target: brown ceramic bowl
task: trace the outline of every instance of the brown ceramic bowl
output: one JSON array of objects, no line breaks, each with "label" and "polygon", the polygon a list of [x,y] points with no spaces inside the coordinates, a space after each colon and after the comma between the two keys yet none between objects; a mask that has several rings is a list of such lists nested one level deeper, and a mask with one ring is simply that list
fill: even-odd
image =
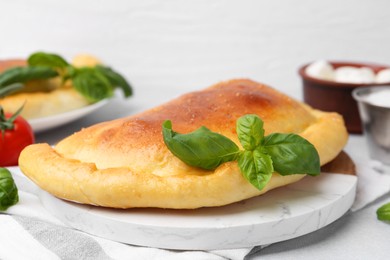
[{"label": "brown ceramic bowl", "polygon": [[[344,83],[319,79],[307,75],[306,71],[306,67],[312,63],[310,63],[303,66],[298,70],[303,82],[303,86],[304,102],[317,109],[325,111],[337,112],[342,115],[345,121],[348,132],[360,134],[362,133],[362,125],[359,114],[357,103],[352,96],[352,91],[356,88],[363,87],[389,85],[390,82],[382,83],[359,84],[353,83]],[[390,67],[390,66],[369,63],[347,62],[338,62],[328,61],[335,69],[342,66],[365,67],[369,67],[376,73],[381,70]]]}]

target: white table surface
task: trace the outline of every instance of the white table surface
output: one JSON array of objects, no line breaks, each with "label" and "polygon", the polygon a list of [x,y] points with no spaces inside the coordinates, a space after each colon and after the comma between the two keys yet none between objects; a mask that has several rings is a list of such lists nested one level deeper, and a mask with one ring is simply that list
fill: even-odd
[{"label": "white table surface", "polygon": [[[390,197],[389,194],[372,203],[359,211],[348,213],[335,222],[320,230],[302,237],[270,245],[254,255],[249,259],[294,259],[298,258],[303,259],[389,259],[390,255],[390,247],[389,243],[390,233],[390,224],[376,220],[376,209],[381,205],[390,201]],[[155,106],[178,96],[186,91],[185,89],[167,90],[158,90],[154,93],[143,92],[136,89],[134,96],[127,100],[125,100],[120,97],[115,98],[104,107],[81,119],[67,125],[41,133],[36,136],[37,142],[47,142],[54,145],[57,141],[82,128],[99,122],[117,118],[136,113]],[[351,135],[345,150],[355,162],[369,159],[364,138],[362,135]]]}]

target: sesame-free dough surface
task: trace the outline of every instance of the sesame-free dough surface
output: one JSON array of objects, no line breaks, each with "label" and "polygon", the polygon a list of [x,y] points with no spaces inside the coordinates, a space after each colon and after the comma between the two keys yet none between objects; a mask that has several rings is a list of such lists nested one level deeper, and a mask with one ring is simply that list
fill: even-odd
[{"label": "sesame-free dough surface", "polygon": [[55,115],[59,114],[84,107],[90,104],[86,99],[73,88],[69,86],[70,87],[61,87],[52,91],[47,92],[20,93],[12,95],[0,100],[0,106],[2,106],[6,112],[13,114],[16,113],[23,105],[23,109],[20,114],[20,115],[26,119],[32,119]]},{"label": "sesame-free dough surface", "polygon": [[273,132],[300,134],[315,146],[320,156],[321,165],[330,161],[338,155],[346,143],[348,137],[341,115],[315,110],[265,85],[249,80],[238,79],[220,83],[201,91],[186,94],[167,103],[139,114],[98,124],[84,129],[62,140],[54,147],[44,144],[34,144],[24,149],[19,160],[19,165],[22,171],[41,188],[60,198],[87,204],[118,208],[151,207],[185,209],[225,205],[259,195],[274,188],[298,181],[306,175],[294,175],[284,176],[274,173],[270,181],[264,189],[260,191],[253,187],[241,174],[236,162],[230,162],[223,164],[213,171],[207,171],[188,166],[175,157],[165,146],[162,136],[162,122],[168,119],[172,121],[174,132],[188,133],[204,125],[211,130],[227,136],[240,146],[236,133],[236,120],[246,114],[256,114],[263,119],[266,136]]}]

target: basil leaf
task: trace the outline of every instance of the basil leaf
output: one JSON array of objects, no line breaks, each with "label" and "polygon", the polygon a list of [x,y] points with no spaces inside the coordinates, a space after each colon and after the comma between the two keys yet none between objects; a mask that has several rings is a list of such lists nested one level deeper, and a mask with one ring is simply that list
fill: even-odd
[{"label": "basil leaf", "polygon": [[19,83],[14,83],[9,85],[0,87],[0,98],[4,97],[14,92],[23,88],[23,84]]},{"label": "basil leaf", "polygon": [[313,145],[305,139],[298,135],[294,134],[285,134],[276,133],[268,135],[264,139],[263,146],[267,154],[271,155],[275,170],[282,175],[297,174],[301,174],[316,175],[320,174],[320,159],[317,151]]},{"label": "basil leaf", "polygon": [[110,83],[105,76],[98,71],[93,68],[81,68],[76,70],[74,75],[72,78],[73,85],[76,90],[80,93],[88,100],[91,102],[95,102],[109,97],[113,95],[113,90]]},{"label": "basil leaf", "polygon": [[5,71],[1,74],[0,75],[0,87],[3,86],[9,85],[15,83],[25,82],[30,80],[41,79],[46,79],[58,76],[58,72],[50,68],[46,67],[15,67]]},{"label": "basil leaf", "polygon": [[264,187],[269,181],[271,177],[274,170],[272,160],[270,156],[262,152],[260,147],[259,147],[252,151],[244,151],[239,155],[238,160],[238,165],[243,176],[255,187],[260,190],[264,188]]},{"label": "basil leaf", "polygon": [[235,160],[239,150],[238,146],[232,141],[226,137],[217,133],[211,131],[205,127],[201,127],[191,133],[185,134],[180,134],[172,130],[172,122],[168,120],[163,123],[162,128],[163,136],[165,144],[172,153],[186,164],[208,170],[212,170],[216,168],[222,163]]},{"label": "basil leaf", "polygon": [[390,221],[390,203],[388,203],[381,206],[381,207],[377,209],[376,214],[377,212],[377,217],[379,220]]},{"label": "basil leaf", "polygon": [[238,136],[239,140],[241,144],[245,150],[253,150],[260,145],[262,140],[264,137],[263,121],[256,115],[246,115],[239,118],[236,123],[236,129]]},{"label": "basil leaf", "polygon": [[8,209],[10,206],[14,205],[19,201],[18,192],[17,188],[11,174],[8,170],[4,168],[0,168],[0,211],[4,211]]},{"label": "basil leaf", "polygon": [[95,68],[107,78],[114,87],[120,87],[122,90],[126,98],[132,95],[132,88],[125,78],[115,71],[108,67],[104,67],[99,65],[98,64]]},{"label": "basil leaf", "polygon": [[41,52],[36,52],[29,56],[28,60],[27,60],[29,65],[32,66],[41,66],[53,68],[64,68],[68,66],[69,65],[67,61],[66,61],[60,56],[56,54],[53,54]]}]

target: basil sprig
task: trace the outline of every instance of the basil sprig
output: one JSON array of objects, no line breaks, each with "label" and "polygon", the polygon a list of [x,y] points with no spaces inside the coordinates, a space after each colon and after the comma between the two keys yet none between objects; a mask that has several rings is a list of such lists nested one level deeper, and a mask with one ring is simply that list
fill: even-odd
[{"label": "basil sprig", "polygon": [[11,206],[16,204],[19,200],[18,194],[18,190],[12,177],[11,173],[5,168],[0,168],[0,211],[4,211],[8,209]]},{"label": "basil sprig", "polygon": [[0,75],[0,88],[15,83],[24,83],[30,80],[39,79],[47,79],[59,76],[62,78],[62,82],[68,80],[72,80],[74,88],[90,102],[96,102],[112,96],[114,88],[120,88],[126,97],[132,96],[132,88],[125,78],[111,68],[105,66],[99,65],[92,67],[77,68],[68,63],[64,58],[56,54],[41,52],[36,52],[27,59],[28,67],[17,67],[7,70]]},{"label": "basil sprig", "polygon": [[377,212],[377,218],[380,220],[386,221],[390,221],[390,203],[387,203],[381,206],[381,207],[377,209],[376,214]]},{"label": "basil sprig", "polygon": [[170,120],[165,121],[162,126],[162,131],[165,144],[172,153],[186,164],[208,170],[213,170],[223,163],[231,161],[237,161],[242,175],[254,186],[260,190],[268,183],[274,171],[282,175],[299,174],[318,175],[320,172],[320,162],[318,152],[312,144],[300,136],[295,134],[290,134],[274,133],[264,137],[263,121],[256,115],[245,115],[237,120],[236,125],[236,131],[240,142],[244,150],[240,150],[236,144],[225,136],[211,131],[207,128],[203,126],[193,132],[186,134],[177,133],[172,130],[172,124]]}]

